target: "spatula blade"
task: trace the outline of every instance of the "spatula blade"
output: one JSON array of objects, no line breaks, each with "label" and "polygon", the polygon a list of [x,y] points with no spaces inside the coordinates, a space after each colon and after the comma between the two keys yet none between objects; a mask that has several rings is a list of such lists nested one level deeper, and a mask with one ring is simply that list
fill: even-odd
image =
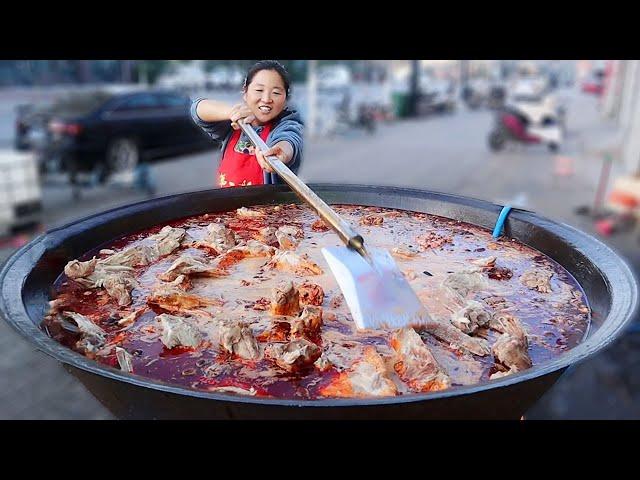
[{"label": "spatula blade", "polygon": [[358,329],[395,329],[407,326],[419,326],[431,321],[429,315],[388,251],[381,249],[368,249],[372,261],[372,265],[356,252],[346,247],[328,247],[321,250],[339,285]]}]

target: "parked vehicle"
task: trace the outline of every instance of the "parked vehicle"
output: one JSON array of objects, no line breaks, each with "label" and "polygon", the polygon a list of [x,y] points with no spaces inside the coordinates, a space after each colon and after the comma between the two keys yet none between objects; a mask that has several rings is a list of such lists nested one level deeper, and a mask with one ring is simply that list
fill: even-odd
[{"label": "parked vehicle", "polygon": [[42,205],[36,160],[32,152],[18,152],[3,148],[0,152],[0,195],[0,241],[18,231],[32,230],[40,225],[42,221]]},{"label": "parked vehicle", "polygon": [[419,89],[418,114],[422,114],[434,112],[445,112],[449,113],[455,110],[457,102],[457,91],[455,83],[449,80],[436,78],[426,75],[422,75],[419,80]]},{"label": "parked vehicle", "polygon": [[207,81],[207,76],[200,64],[196,63],[175,66],[173,71],[163,74],[157,81],[157,87],[165,89],[171,89],[189,91],[193,91],[205,88]]},{"label": "parked vehicle", "polygon": [[206,87],[208,89],[219,89],[226,88],[229,82],[229,71],[225,66],[220,66],[215,68],[207,74]]},{"label": "parked vehicle", "polygon": [[604,90],[605,70],[596,70],[585,79],[582,84],[582,92],[593,94],[598,96],[602,94]]},{"label": "parked vehicle", "polygon": [[336,113],[336,125],[334,129],[344,131],[353,128],[363,129],[367,133],[371,134],[375,133],[377,120],[374,106],[370,104],[364,103],[353,102],[349,94],[345,94],[342,101],[338,106]]},{"label": "parked vehicle", "polygon": [[200,148],[211,147],[211,139],[192,122],[189,114],[190,98],[182,93],[158,90],[119,94],[100,92],[76,94],[61,98],[49,108],[40,112],[38,119],[30,128],[30,144],[38,153],[40,168],[43,174],[64,172],[69,175],[70,182],[75,185],[87,174],[95,181],[103,183],[112,175],[135,170],[141,163]]},{"label": "parked vehicle", "polygon": [[318,88],[324,90],[339,90],[348,88],[351,84],[352,80],[352,76],[350,70],[344,65],[327,65],[329,66],[324,66],[318,69]]},{"label": "parked vehicle", "polygon": [[28,104],[25,104],[16,106],[15,113],[15,123],[14,146],[15,150],[25,151],[31,149],[32,145],[35,141],[42,140],[36,137],[44,132],[43,125],[46,125],[47,117],[46,111],[48,106],[42,105],[37,106]]},{"label": "parked vehicle", "polygon": [[551,152],[556,152],[562,143],[565,129],[565,110],[556,103],[552,96],[544,96],[540,97],[533,95],[527,96],[521,95],[514,97],[501,109],[496,112],[494,127],[488,137],[488,143],[491,150],[496,151],[502,150],[509,143],[538,144],[545,144]]}]

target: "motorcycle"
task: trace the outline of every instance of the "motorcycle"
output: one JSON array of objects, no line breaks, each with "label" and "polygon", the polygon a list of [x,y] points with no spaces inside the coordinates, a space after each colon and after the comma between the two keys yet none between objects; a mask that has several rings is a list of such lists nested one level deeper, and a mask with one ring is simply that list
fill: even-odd
[{"label": "motorcycle", "polygon": [[488,136],[488,146],[493,151],[500,151],[509,143],[534,144],[545,144],[550,152],[557,152],[562,144],[565,128],[565,110],[561,107],[556,107],[554,102],[545,99],[537,100],[512,102],[497,110],[495,116],[494,126]]}]

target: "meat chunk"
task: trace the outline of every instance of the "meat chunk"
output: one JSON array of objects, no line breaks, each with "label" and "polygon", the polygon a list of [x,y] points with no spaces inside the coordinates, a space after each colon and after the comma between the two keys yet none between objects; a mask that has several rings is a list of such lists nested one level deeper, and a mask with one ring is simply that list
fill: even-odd
[{"label": "meat chunk", "polygon": [[302,228],[298,226],[292,225],[283,225],[278,228],[278,231],[282,233],[293,237],[297,239],[304,239],[304,232]]},{"label": "meat chunk", "polygon": [[73,260],[67,263],[64,270],[67,276],[86,288],[98,288],[103,287],[111,297],[115,298],[120,306],[125,306],[131,303],[130,291],[134,288],[138,286],[133,273],[134,271],[133,267],[117,265],[105,265],[95,258],[86,262],[81,262],[77,260]]},{"label": "meat chunk", "polygon": [[295,250],[299,244],[300,240],[303,236],[302,230],[300,228],[292,226],[281,226],[275,233],[279,246],[280,250]]},{"label": "meat chunk", "polygon": [[128,326],[133,324],[143,313],[147,311],[147,307],[143,307],[136,310],[124,316],[118,321],[118,325],[123,326]]},{"label": "meat chunk", "polygon": [[98,260],[95,256],[93,259],[85,262],[82,262],[77,260],[73,260],[67,263],[64,268],[64,272],[68,277],[72,279],[83,278],[87,277],[92,274],[95,270]]},{"label": "meat chunk", "polygon": [[419,253],[417,249],[406,246],[401,247],[395,247],[391,250],[391,254],[396,258],[409,260],[415,258]]},{"label": "meat chunk", "polygon": [[116,299],[118,305],[123,306],[129,305],[132,301],[131,294],[131,290],[138,285],[132,272],[127,271],[118,272],[109,274],[102,277],[95,282],[95,287],[103,287],[112,298]]},{"label": "meat chunk", "polygon": [[289,280],[281,283],[272,290],[271,303],[271,313],[274,315],[278,315],[297,316],[300,312],[301,308],[300,306],[298,289]]},{"label": "meat chunk", "polygon": [[300,301],[301,305],[310,305],[321,306],[324,300],[324,292],[321,286],[308,282],[303,282],[298,288],[300,296]]},{"label": "meat chunk", "polygon": [[121,370],[125,371],[130,373],[133,372],[133,356],[124,349],[117,346],[115,347],[116,357]]},{"label": "meat chunk", "polygon": [[216,267],[222,271],[226,270],[246,258],[269,257],[273,256],[277,252],[275,248],[265,244],[256,240],[250,240],[243,244],[237,245],[215,259],[213,263]]},{"label": "meat chunk", "polygon": [[427,250],[431,249],[440,248],[444,245],[448,243],[453,243],[452,237],[447,237],[440,235],[435,232],[428,232],[430,233],[423,234],[416,237],[416,242],[422,249]]},{"label": "meat chunk", "polygon": [[502,334],[492,347],[493,354],[499,362],[511,368],[513,372],[521,371],[531,367],[532,363],[527,351],[528,346],[526,341],[526,337],[513,337],[507,334]]},{"label": "meat chunk", "polygon": [[403,381],[415,392],[422,392],[442,390],[451,387],[450,379],[437,362],[428,348],[413,328],[403,328],[393,333],[390,343],[392,347],[398,354],[398,360],[393,367]]},{"label": "meat chunk", "polygon": [[487,342],[479,338],[475,338],[465,334],[453,325],[438,321],[431,321],[426,324],[421,326],[423,330],[441,340],[445,341],[458,348],[462,348],[472,353],[480,356],[484,356],[489,354],[491,350]]},{"label": "meat chunk", "polygon": [[180,247],[186,236],[186,230],[182,228],[176,228],[169,226],[165,226],[156,235],[152,235],[147,239],[155,241],[154,247],[158,257],[161,257],[170,254]]},{"label": "meat chunk", "polygon": [[157,278],[169,282],[173,281],[181,275],[194,275],[214,277],[218,277],[224,275],[224,272],[219,269],[216,265],[209,264],[204,262],[189,255],[182,255],[176,259],[168,269]]},{"label": "meat chunk", "polygon": [[513,370],[509,369],[511,370],[502,371],[498,371],[494,373],[489,376],[489,380],[493,380],[505,377],[514,373],[518,372]]},{"label": "meat chunk", "polygon": [[309,305],[304,307],[303,311],[300,317],[294,319],[291,324],[291,334],[295,337],[305,337],[313,339],[319,336],[322,323],[322,308],[317,306]]},{"label": "meat chunk", "polygon": [[532,362],[528,353],[528,343],[527,336],[520,322],[516,317],[506,314],[500,314],[496,321],[496,326],[504,332],[493,345],[492,350],[494,356],[499,362],[508,367],[515,372],[524,370],[532,366]]},{"label": "meat chunk", "polygon": [[270,345],[266,352],[267,356],[273,359],[277,365],[289,372],[297,372],[305,369],[311,367],[314,363],[321,355],[322,351],[317,345],[303,338],[294,340],[286,344],[276,344]]},{"label": "meat chunk", "polygon": [[333,365],[329,359],[323,354],[314,362],[314,364],[319,370],[323,372],[328,371],[331,367],[332,369]]},{"label": "meat chunk", "polygon": [[221,300],[209,297],[207,298],[186,293],[186,288],[185,281],[188,282],[188,278],[183,275],[179,275],[173,282],[162,282],[156,286],[147,299],[147,304],[159,307],[165,310],[173,313],[186,312],[190,310],[205,307],[211,305],[220,306],[224,304]]},{"label": "meat chunk", "polygon": [[522,325],[519,319],[511,314],[505,313],[499,313],[490,319],[489,326],[492,329],[497,331],[501,333],[508,333],[514,336],[518,336],[522,333],[525,333]]},{"label": "meat chunk", "polygon": [[361,218],[359,224],[365,226],[378,226],[383,224],[384,218],[383,216],[379,215],[369,214],[371,215],[366,215]]},{"label": "meat chunk", "polygon": [[521,283],[533,290],[536,290],[541,293],[551,293],[552,291],[550,280],[554,273],[544,270],[536,269],[534,270],[530,270],[524,273],[520,278]]},{"label": "meat chunk", "polygon": [[276,236],[276,230],[273,226],[268,226],[262,228],[256,233],[254,239],[267,245],[278,245],[278,240]]},{"label": "meat chunk", "polygon": [[278,321],[273,323],[271,327],[261,333],[256,337],[258,341],[263,342],[286,342],[290,340],[291,323],[284,321]]},{"label": "meat chunk", "polygon": [[497,280],[509,280],[512,276],[512,271],[505,267],[501,267],[496,265],[497,258],[494,256],[489,256],[491,257],[482,258],[474,260],[470,262],[477,266],[482,268],[482,271],[486,273],[489,278]]},{"label": "meat chunk", "polygon": [[87,337],[92,340],[95,345],[104,345],[107,334],[104,330],[84,315],[70,311],[61,312],[64,317],[71,319],[77,326],[83,337]]},{"label": "meat chunk", "polygon": [[169,349],[179,346],[192,347],[196,347],[202,342],[202,335],[198,329],[189,323],[187,318],[167,314],[163,314],[156,317],[156,321],[160,321],[162,328],[162,333],[161,340],[165,347]]},{"label": "meat chunk", "polygon": [[300,276],[313,275],[320,275],[324,272],[316,263],[309,259],[307,255],[299,255],[290,251],[279,251],[271,260],[267,265],[269,268],[273,268],[281,271],[290,272]]},{"label": "meat chunk", "polygon": [[315,232],[325,232],[329,230],[331,228],[325,224],[323,220],[319,219],[320,220],[316,220],[311,226],[311,229]]},{"label": "meat chunk", "polygon": [[269,257],[273,256],[276,252],[275,248],[258,241],[254,240],[250,240],[243,244],[235,247],[230,251],[239,251],[244,253],[246,257]]},{"label": "meat chunk", "polygon": [[252,307],[255,310],[261,311],[265,311],[269,309],[271,305],[271,301],[267,298],[263,297],[259,297],[255,302]]},{"label": "meat chunk", "polygon": [[497,262],[497,257],[493,256],[488,256],[490,257],[481,258],[473,260],[471,263],[477,266],[484,268],[489,268],[495,266],[496,260]]},{"label": "meat chunk", "polygon": [[387,369],[383,359],[372,346],[367,346],[364,350],[363,358],[355,363],[349,370],[340,373],[331,383],[320,389],[319,393],[323,396],[328,397],[350,397],[395,396],[398,391],[393,381],[389,378]]},{"label": "meat chunk", "polygon": [[260,349],[254,336],[250,328],[247,324],[241,322],[237,324],[230,324],[222,323],[220,326],[220,343],[223,348],[230,353],[236,354],[240,357],[250,360],[258,360],[261,356]]},{"label": "meat chunk", "polygon": [[113,266],[129,266],[127,267],[143,266],[147,265],[158,259],[160,256],[157,249],[147,245],[139,245],[115,253],[99,261],[99,264]]},{"label": "meat chunk", "polygon": [[452,315],[451,323],[463,332],[467,334],[473,334],[479,327],[483,327],[489,323],[491,315],[483,306],[479,301],[468,300],[466,306]]},{"label": "meat chunk", "polygon": [[247,389],[241,387],[233,386],[221,386],[215,387],[208,387],[208,390],[214,392],[229,393],[233,393],[246,395],[255,396],[257,392],[256,388],[251,387]]},{"label": "meat chunk", "polygon": [[238,217],[245,218],[259,218],[264,217],[264,213],[259,211],[249,209],[245,207],[242,207],[237,209],[237,213]]},{"label": "meat chunk", "polygon": [[114,253],[106,258],[100,260],[99,263],[111,266],[126,266],[131,267],[147,265],[171,253],[180,247],[186,236],[186,230],[181,228],[174,228],[170,226],[165,226],[161,231],[156,234],[149,236],[146,240],[154,242],[148,245],[139,245]]},{"label": "meat chunk", "polygon": [[236,246],[238,242],[238,238],[234,231],[230,229],[223,223],[213,223],[207,226],[207,234],[203,240],[195,244],[196,247],[203,246],[213,249],[217,254],[221,254]]},{"label": "meat chunk", "polygon": [[494,266],[486,270],[487,275],[490,279],[499,280],[508,280],[513,276],[513,272],[509,269],[505,267]]},{"label": "meat chunk", "polygon": [[486,285],[485,280],[481,273],[475,270],[468,271],[464,271],[453,273],[448,275],[443,282],[443,286],[450,288],[464,298],[471,293],[483,289]]}]

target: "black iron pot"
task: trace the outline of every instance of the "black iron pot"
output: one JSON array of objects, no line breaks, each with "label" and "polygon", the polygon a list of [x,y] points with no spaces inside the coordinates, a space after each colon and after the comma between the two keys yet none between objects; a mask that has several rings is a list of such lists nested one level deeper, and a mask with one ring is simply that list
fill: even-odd
[{"label": "black iron pot", "polygon": [[[519,210],[512,211],[505,226],[506,234],[548,255],[570,272],[583,287],[592,310],[592,325],[585,341],[554,360],[494,381],[432,393],[377,399],[328,399],[312,401],[267,399],[193,390],[130,374],[94,362],[54,341],[38,327],[48,308],[52,284],[69,260],[76,258],[93,248],[126,234],[183,217],[253,205],[300,202],[287,186],[265,186],[202,191],[159,198],[107,211],[47,232],[18,251],[8,260],[0,272],[0,313],[17,331],[40,350],[60,361],[118,418],[211,419],[435,419],[455,418],[474,419],[519,419],[568,367],[593,355],[611,343],[632,319],[637,305],[637,285],[631,270],[614,252],[597,240],[571,227],[542,218],[530,212]],[[401,188],[343,185],[311,185],[327,203],[366,205],[404,209],[442,216],[492,229],[501,207],[483,201],[445,194]]]}]

